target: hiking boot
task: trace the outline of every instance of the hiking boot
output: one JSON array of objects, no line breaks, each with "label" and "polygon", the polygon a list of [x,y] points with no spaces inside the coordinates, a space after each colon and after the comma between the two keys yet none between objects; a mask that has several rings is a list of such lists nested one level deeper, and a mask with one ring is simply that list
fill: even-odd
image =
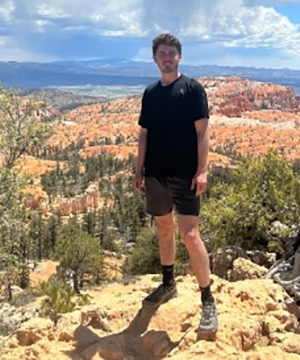
[{"label": "hiking boot", "polygon": [[177,297],[177,290],[176,283],[174,283],[174,285],[169,286],[165,286],[162,284],[160,285],[145,298],[142,302],[143,306],[150,307],[157,307],[175,297]]},{"label": "hiking boot", "polygon": [[214,301],[206,301],[206,302],[202,304],[202,311],[201,318],[198,330],[198,334],[201,339],[206,340],[213,340],[215,339],[215,335],[217,331],[218,326],[217,311],[216,306]]}]

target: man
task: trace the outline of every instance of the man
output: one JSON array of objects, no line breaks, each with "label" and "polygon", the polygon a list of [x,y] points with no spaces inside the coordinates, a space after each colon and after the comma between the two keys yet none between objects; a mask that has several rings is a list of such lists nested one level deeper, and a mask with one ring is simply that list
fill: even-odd
[{"label": "man", "polygon": [[181,57],[182,47],[180,41],[171,34],[162,34],[152,40],[153,58],[161,73],[160,80],[148,86],[143,95],[141,112],[139,120],[140,130],[139,134],[137,167],[134,182],[135,188],[146,195],[147,212],[154,217],[158,228],[159,247],[163,276],[163,283],[143,300],[143,305],[156,307],[176,296],[177,292],[174,274],[175,246],[173,207],[178,215],[178,223],[181,235],[187,248],[193,270],[199,284],[201,292],[202,314],[199,329],[213,332],[217,331],[217,314],[214,298],[211,293],[209,274],[209,258],[204,245],[200,238],[198,227],[198,218],[200,207],[200,196],[205,190],[207,179],[208,133],[208,121],[209,115],[206,94],[202,86],[195,80],[180,74],[178,67]]}]

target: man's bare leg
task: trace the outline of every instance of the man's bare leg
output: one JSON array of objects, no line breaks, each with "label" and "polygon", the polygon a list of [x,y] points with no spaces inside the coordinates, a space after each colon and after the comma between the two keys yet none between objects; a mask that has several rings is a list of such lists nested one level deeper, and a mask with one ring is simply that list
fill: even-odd
[{"label": "man's bare leg", "polygon": [[200,288],[201,292],[202,311],[201,320],[199,326],[199,338],[210,340],[214,340],[214,339],[218,324],[216,306],[210,288],[210,281],[209,277],[210,271],[208,254],[204,244],[201,239],[198,228],[198,217],[194,216],[178,215],[178,221],[181,234],[188,251],[192,267]]},{"label": "man's bare leg", "polygon": [[176,250],[175,237],[174,222],[173,211],[168,214],[163,216],[154,217],[157,225],[159,244],[160,259],[162,265],[174,265]]},{"label": "man's bare leg", "polygon": [[207,287],[210,283],[209,275],[210,271],[209,264],[209,259],[207,251],[204,244],[201,240],[198,228],[198,217],[194,216],[179,215],[178,218],[179,227],[181,234],[183,240],[187,248],[192,268],[197,280],[200,287],[203,288]]},{"label": "man's bare leg", "polygon": [[173,212],[163,216],[155,217],[156,222],[158,231],[159,246],[160,258],[162,267],[163,275],[163,283],[143,300],[143,305],[149,307],[157,307],[160,305],[177,296],[177,290],[175,281],[174,276],[174,267],[176,248],[175,240],[174,221]]}]

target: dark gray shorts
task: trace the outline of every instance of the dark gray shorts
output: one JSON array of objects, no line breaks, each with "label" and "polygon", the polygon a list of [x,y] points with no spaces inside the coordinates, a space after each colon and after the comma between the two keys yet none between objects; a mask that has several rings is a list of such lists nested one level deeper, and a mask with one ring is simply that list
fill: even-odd
[{"label": "dark gray shorts", "polygon": [[192,181],[192,177],[145,177],[147,212],[153,216],[162,216],[171,212],[175,205],[175,209],[178,214],[185,215],[198,216],[200,211],[200,197],[195,195],[195,190],[190,189]]}]

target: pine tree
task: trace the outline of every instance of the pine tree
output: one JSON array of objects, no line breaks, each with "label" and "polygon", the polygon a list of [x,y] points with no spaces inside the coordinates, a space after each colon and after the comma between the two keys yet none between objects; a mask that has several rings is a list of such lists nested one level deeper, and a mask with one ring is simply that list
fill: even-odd
[{"label": "pine tree", "polygon": [[48,125],[42,122],[40,118],[43,105],[27,100],[23,100],[16,96],[13,92],[0,89],[0,162],[2,166],[0,168],[0,246],[6,254],[17,258],[15,266],[20,266],[19,283],[22,287],[28,286],[28,261],[33,251],[32,250],[33,243],[29,233],[29,229],[27,225],[30,217],[30,212],[24,210],[24,189],[29,182],[29,177],[21,174],[17,166],[22,156],[30,153],[33,149],[42,147],[46,140],[50,134]]},{"label": "pine tree", "polygon": [[102,272],[103,262],[103,257],[101,249],[97,240],[81,229],[80,225],[75,223],[76,222],[72,221],[59,231],[56,247],[55,257],[59,262],[63,272],[71,272],[73,277],[73,282],[74,290],[79,294],[79,285],[80,277],[88,274],[93,277],[95,277]]},{"label": "pine tree", "polygon": [[[238,245],[248,249],[261,249],[281,253],[284,239],[298,222],[300,217],[300,199],[299,195],[300,183],[300,176],[294,173],[290,164],[274,150],[271,150],[261,159],[248,156],[242,159],[237,169],[233,171],[230,183],[219,182],[211,188],[210,198],[203,204],[201,212],[201,233],[212,250],[225,245]],[[276,221],[280,226],[274,232]]]},{"label": "pine tree", "polygon": [[76,303],[72,299],[75,294],[70,285],[56,279],[46,283],[42,283],[41,286],[42,292],[45,297],[42,301],[41,305],[42,315],[50,318],[53,322],[55,327],[62,314],[73,311],[76,307]]}]

